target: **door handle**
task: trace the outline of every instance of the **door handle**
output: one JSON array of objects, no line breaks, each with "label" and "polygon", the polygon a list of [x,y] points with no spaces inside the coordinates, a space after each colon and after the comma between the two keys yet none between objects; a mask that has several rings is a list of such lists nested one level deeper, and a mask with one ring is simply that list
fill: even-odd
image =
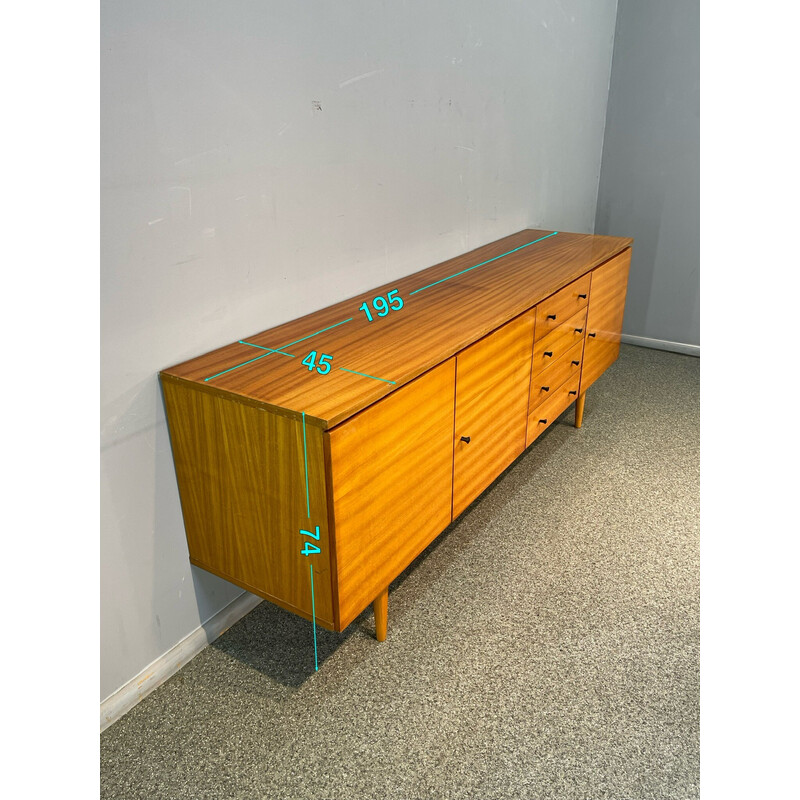
[{"label": "door handle", "polygon": [[467,436],[462,436],[460,440],[461,441],[466,443],[470,443],[471,439],[471,437]]}]

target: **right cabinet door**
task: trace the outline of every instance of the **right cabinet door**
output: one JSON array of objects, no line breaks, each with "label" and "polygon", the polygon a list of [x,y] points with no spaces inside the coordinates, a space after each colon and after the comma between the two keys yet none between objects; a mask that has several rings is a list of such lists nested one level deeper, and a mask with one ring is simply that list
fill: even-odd
[{"label": "right cabinet door", "polygon": [[581,394],[617,359],[619,352],[626,293],[631,253],[629,249],[592,271],[591,278],[588,313],[580,389]]},{"label": "right cabinet door", "polygon": [[531,310],[508,323],[457,354],[453,464],[453,518],[459,514],[524,450],[535,311]]}]

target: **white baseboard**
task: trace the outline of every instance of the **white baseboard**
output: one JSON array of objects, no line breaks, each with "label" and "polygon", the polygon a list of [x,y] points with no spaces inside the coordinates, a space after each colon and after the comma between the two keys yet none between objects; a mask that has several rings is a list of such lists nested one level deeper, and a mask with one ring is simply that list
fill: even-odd
[{"label": "white baseboard", "polygon": [[119,719],[139,702],[163,683],[224,632],[263,601],[261,598],[248,592],[244,592],[169,650],[156,659],[137,675],[101,703],[100,710],[101,732]]},{"label": "white baseboard", "polygon": [[631,344],[637,346],[685,354],[697,357],[700,357],[700,346],[646,337],[637,336],[626,334],[622,334],[621,339],[623,343]]}]

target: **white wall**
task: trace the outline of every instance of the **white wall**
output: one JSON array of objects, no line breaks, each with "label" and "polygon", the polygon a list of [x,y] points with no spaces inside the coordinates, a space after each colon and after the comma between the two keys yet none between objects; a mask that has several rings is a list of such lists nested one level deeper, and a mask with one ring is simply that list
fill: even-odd
[{"label": "white wall", "polygon": [[692,346],[699,355],[700,331],[699,248],[700,244],[699,127],[699,0],[620,0],[618,14],[595,232],[635,237],[623,330],[624,334]]},{"label": "white wall", "polygon": [[591,232],[594,222],[617,0],[574,0],[570,2],[440,2],[177,0],[104,1],[102,9],[102,598],[102,699],[109,695],[240,593],[239,589],[189,565],[157,370],[353,295],[526,227]]}]

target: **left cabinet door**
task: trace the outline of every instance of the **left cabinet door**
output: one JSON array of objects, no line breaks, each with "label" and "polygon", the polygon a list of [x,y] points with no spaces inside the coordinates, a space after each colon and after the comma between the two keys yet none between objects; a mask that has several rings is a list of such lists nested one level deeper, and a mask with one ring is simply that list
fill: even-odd
[{"label": "left cabinet door", "polygon": [[525,448],[525,442],[534,330],[535,309],[531,309],[459,353],[457,359],[453,481],[453,518],[462,512]]},{"label": "left cabinet door", "polygon": [[372,602],[451,521],[453,403],[456,360],[452,357],[329,431],[330,468],[340,629],[345,627]]}]

